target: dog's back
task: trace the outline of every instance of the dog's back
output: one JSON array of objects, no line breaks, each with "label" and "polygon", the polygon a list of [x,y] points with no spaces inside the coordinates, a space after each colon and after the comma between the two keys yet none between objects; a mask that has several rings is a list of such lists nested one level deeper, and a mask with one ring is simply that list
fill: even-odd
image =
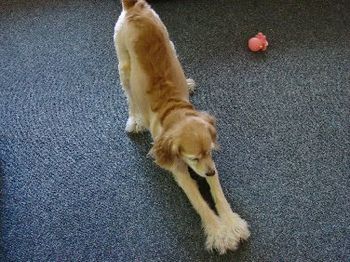
[{"label": "dog's back", "polygon": [[[138,1],[139,0],[122,0],[122,5],[124,10],[127,10],[133,7]],[[141,2],[140,0],[139,2]]]},{"label": "dog's back", "polygon": [[122,0],[123,11],[118,20],[115,30],[115,41],[119,49],[123,49],[129,54],[130,68],[129,76],[130,94],[134,102],[143,116],[145,124],[149,129],[153,118],[159,117],[159,112],[169,105],[169,99],[179,99],[188,101],[188,91],[186,79],[183,71],[170,40],[166,28],[158,16],[144,0]]}]

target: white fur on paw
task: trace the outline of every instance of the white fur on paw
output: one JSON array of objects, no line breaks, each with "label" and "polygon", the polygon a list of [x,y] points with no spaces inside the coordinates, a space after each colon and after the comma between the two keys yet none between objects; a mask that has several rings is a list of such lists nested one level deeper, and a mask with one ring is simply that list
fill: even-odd
[{"label": "white fur on paw", "polygon": [[125,130],[130,133],[139,133],[145,131],[146,129],[141,122],[142,121],[138,121],[138,119],[134,117],[129,117],[126,124]]},{"label": "white fur on paw", "polygon": [[249,238],[250,234],[248,223],[243,219],[236,213],[232,213],[226,218],[225,222],[225,226],[227,229],[228,230],[234,231],[239,236],[241,240],[246,240]]},{"label": "white fur on paw", "polygon": [[129,117],[126,124],[125,130],[128,132],[135,132],[136,126],[136,122],[134,117]]},{"label": "white fur on paw", "polygon": [[195,81],[193,79],[189,78],[187,80],[186,78],[187,85],[190,93],[193,93],[195,91],[196,85]]},{"label": "white fur on paw", "polygon": [[240,218],[238,214],[233,213],[230,217],[230,219],[224,222],[220,223],[218,227],[212,228],[206,228],[207,238],[206,242],[206,246],[207,250],[211,251],[216,250],[220,254],[225,254],[228,250],[232,250],[232,251],[236,250],[239,246],[240,242],[249,238],[250,234],[248,227],[248,225],[246,221]]}]

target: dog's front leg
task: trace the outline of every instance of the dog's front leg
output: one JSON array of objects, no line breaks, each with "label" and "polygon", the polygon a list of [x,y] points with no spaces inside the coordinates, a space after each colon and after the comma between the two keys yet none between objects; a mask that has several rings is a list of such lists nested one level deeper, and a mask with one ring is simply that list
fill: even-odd
[{"label": "dog's front leg", "polygon": [[207,181],[210,187],[211,193],[215,203],[215,205],[220,217],[222,220],[227,232],[231,237],[233,242],[237,242],[237,245],[240,240],[246,240],[250,235],[247,222],[241,218],[238,214],[233,212],[229,204],[224,195],[219,179],[217,170],[215,175],[211,177],[207,177]]},{"label": "dog's front leg", "polygon": [[173,171],[174,176],[178,184],[183,190],[187,196],[191,203],[194,208],[200,216],[202,221],[203,227],[207,236],[206,247],[209,250],[217,250],[220,254],[224,254],[228,250],[235,250],[238,245],[237,241],[230,236],[226,231],[227,230],[226,226],[216,214],[212,210],[207,203],[203,198],[199,190],[196,182],[191,178],[189,173],[186,166],[186,168],[177,169]]}]

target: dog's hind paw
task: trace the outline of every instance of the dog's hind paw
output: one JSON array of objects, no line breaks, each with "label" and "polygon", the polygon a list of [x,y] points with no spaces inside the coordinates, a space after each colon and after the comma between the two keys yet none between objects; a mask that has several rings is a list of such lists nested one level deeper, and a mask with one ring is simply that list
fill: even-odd
[{"label": "dog's hind paw", "polygon": [[196,84],[194,80],[190,78],[186,79],[188,89],[190,93],[193,93],[194,92],[196,88]]},{"label": "dog's hind paw", "polygon": [[126,126],[125,128],[126,132],[131,133],[139,133],[145,131],[146,129],[142,124],[137,121],[135,117],[129,117],[127,121]]}]

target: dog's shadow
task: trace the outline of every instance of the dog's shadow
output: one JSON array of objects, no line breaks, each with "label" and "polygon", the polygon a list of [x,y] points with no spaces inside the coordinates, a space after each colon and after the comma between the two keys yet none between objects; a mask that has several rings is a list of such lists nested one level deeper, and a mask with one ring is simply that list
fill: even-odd
[{"label": "dog's shadow", "polygon": [[189,173],[192,179],[196,181],[200,192],[205,201],[206,201],[211,209],[217,214],[218,214],[213,197],[210,190],[210,187],[207,181],[204,177],[202,177],[197,174],[189,167],[188,166]]}]

